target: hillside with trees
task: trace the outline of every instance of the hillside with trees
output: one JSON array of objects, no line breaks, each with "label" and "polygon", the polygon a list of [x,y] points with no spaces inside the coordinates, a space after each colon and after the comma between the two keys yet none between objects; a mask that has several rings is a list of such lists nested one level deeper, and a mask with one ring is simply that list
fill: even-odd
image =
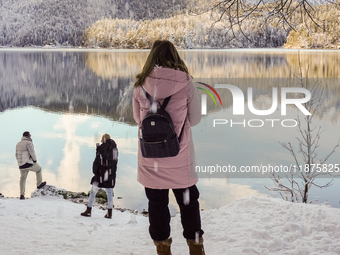
[{"label": "hillside with trees", "polygon": [[155,1],[151,0],[85,0],[81,1],[73,0],[28,0],[24,1],[4,0],[0,2],[0,46],[14,46],[18,47],[51,45],[56,46],[73,46],[145,49],[150,48],[155,39],[169,39],[179,48],[186,49],[252,48],[263,47],[308,48],[340,48],[340,33],[339,28],[340,18],[339,1],[332,3],[319,1],[314,3],[306,0],[281,2],[277,1],[265,2],[257,0],[246,2],[239,0],[228,1],[176,0]]},{"label": "hillside with trees", "polygon": [[5,46],[29,46],[34,45],[41,46],[46,45],[81,46],[84,30],[103,17],[125,19],[133,19],[137,20],[144,19],[164,18],[169,17],[174,13],[183,13],[187,6],[187,0],[164,0],[160,1],[144,0],[80,0],[27,0],[23,1],[9,0],[0,0],[0,45]]},{"label": "hillside with trees", "polygon": [[[183,14],[166,19],[142,20],[138,21],[127,19],[103,19],[98,21],[85,31],[84,38],[84,45],[90,47],[101,47],[124,48],[145,49],[150,48],[153,42],[158,39],[166,39],[172,41],[176,47],[184,49],[240,48],[269,47],[276,47],[281,46],[286,42],[287,33],[284,29],[267,24],[262,27],[259,21],[247,22],[243,25],[247,28],[242,32],[239,28],[232,33],[223,22],[214,23],[217,17],[204,14],[197,16]],[[206,21],[203,24],[202,20]]]}]

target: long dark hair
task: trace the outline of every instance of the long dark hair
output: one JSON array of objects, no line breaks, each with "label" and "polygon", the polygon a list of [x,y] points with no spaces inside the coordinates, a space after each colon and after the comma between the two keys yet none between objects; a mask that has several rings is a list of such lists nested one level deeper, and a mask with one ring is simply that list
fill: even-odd
[{"label": "long dark hair", "polygon": [[134,87],[142,86],[146,78],[151,72],[156,64],[162,67],[169,68],[182,71],[189,75],[188,69],[184,62],[180,57],[174,45],[170,41],[166,40],[156,40],[153,44],[151,50],[142,70],[142,72],[136,75],[136,82],[134,83]]}]

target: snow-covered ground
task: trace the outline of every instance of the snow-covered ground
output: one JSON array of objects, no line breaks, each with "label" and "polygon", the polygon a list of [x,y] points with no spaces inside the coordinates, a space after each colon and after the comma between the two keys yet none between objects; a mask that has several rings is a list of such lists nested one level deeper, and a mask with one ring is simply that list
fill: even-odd
[{"label": "snow-covered ground", "polygon": [[[80,212],[84,211],[85,205],[73,203],[58,197],[44,196],[23,200],[8,198],[0,198],[0,254],[95,254],[130,254],[143,255],[156,254],[154,245],[148,234],[148,218],[139,214],[135,215],[129,212],[113,211],[113,219],[107,219],[103,217],[106,212],[97,208],[93,208],[92,217],[81,217]],[[207,255],[269,254],[313,254],[317,255],[334,254],[340,254],[340,210],[323,205],[295,204],[278,199],[258,197],[249,197],[235,201],[227,206],[202,212],[202,227],[205,232],[205,249]],[[188,254],[188,249],[182,233],[179,215],[173,217],[171,222],[173,242],[172,251],[174,255]]]}]

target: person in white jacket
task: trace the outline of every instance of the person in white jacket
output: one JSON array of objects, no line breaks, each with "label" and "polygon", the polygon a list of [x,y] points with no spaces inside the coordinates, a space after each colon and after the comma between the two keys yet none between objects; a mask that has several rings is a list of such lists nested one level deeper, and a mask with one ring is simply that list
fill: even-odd
[{"label": "person in white jacket", "polygon": [[16,157],[20,171],[21,176],[20,179],[20,198],[21,200],[25,199],[25,189],[27,176],[29,171],[36,172],[37,188],[39,189],[46,185],[46,182],[42,182],[42,170],[41,166],[37,162],[37,160],[32,140],[31,135],[28,131],[25,131],[22,138],[20,142],[17,143],[16,148]]}]

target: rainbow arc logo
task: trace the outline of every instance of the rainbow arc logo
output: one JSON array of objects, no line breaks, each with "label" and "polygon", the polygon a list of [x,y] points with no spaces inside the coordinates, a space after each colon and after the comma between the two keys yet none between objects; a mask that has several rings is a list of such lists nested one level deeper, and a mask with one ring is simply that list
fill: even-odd
[{"label": "rainbow arc logo", "polygon": [[[202,94],[201,110],[201,114],[204,115],[208,114],[207,113],[207,101],[206,94]],[[196,83],[204,86],[211,90],[217,97],[218,98],[221,105],[222,107],[222,102],[220,97],[216,90],[211,86],[207,84],[200,82],[196,82]],[[208,90],[204,88],[198,87],[196,88],[199,89],[200,89],[206,92],[213,100],[215,104],[216,105],[217,105],[216,101],[212,93]]]}]

